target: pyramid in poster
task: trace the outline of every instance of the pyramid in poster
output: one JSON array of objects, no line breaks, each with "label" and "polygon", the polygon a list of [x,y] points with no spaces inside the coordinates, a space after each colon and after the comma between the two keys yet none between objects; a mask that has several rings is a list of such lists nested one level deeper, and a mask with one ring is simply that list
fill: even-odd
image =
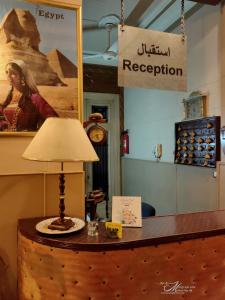
[{"label": "pyramid in poster", "polygon": [[36,84],[41,85],[64,85],[60,79],[55,71],[51,67],[48,62],[46,55],[39,51],[40,37],[34,16],[28,10],[18,9],[12,9],[7,13],[6,13],[0,25],[0,80],[6,80],[5,71],[5,67],[8,62],[19,59],[24,61],[29,68],[33,74]]},{"label": "pyramid in poster", "polygon": [[47,56],[50,66],[54,69],[61,78],[76,78],[77,76],[77,67],[65,56],[58,50],[56,49],[54,49],[48,53]]}]

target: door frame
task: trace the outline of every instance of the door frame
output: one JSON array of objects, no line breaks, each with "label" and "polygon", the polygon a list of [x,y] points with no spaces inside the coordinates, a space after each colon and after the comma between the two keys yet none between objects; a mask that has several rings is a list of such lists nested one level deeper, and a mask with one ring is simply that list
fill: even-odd
[{"label": "door frame", "polygon": [[[121,172],[120,149],[120,116],[119,112],[120,108],[120,100],[119,102],[120,95],[115,94],[84,92],[84,119],[87,120],[88,116],[91,112],[91,105],[108,106],[108,114],[109,122],[100,124],[108,131],[108,167],[109,205],[109,209],[111,206],[111,200],[113,195],[121,195]],[[86,172],[88,172],[89,178],[86,177],[86,185],[90,187],[90,182],[92,182],[92,166],[89,164],[86,169]]]}]

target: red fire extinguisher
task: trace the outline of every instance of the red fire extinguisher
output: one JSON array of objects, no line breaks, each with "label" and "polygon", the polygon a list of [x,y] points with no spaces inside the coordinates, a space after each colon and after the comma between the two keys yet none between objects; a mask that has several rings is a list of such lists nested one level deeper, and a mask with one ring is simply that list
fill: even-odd
[{"label": "red fire extinguisher", "polygon": [[125,154],[129,154],[129,137],[128,130],[126,130],[122,132],[122,153]]}]

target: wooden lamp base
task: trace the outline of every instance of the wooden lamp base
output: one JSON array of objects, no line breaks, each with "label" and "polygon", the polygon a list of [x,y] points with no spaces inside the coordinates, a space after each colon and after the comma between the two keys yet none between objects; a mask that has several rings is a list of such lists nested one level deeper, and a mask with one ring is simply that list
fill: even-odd
[{"label": "wooden lamp base", "polygon": [[[69,218],[65,218],[64,209],[65,211],[64,197],[65,199],[64,189],[65,191],[65,178],[64,173],[61,173],[59,176],[59,184],[60,194],[59,213],[59,218],[55,220],[49,225],[48,226],[49,229],[54,230],[66,231],[72,227],[73,227],[75,223]],[[61,165],[61,169],[63,172],[63,162]]]}]

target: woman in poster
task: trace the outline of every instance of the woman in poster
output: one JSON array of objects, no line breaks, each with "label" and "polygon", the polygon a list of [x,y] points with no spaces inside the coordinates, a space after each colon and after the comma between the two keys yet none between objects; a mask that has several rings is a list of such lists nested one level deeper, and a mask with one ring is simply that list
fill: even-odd
[{"label": "woman in poster", "polygon": [[6,74],[11,86],[10,91],[6,99],[0,106],[0,131],[37,131],[47,117],[59,117],[55,111],[39,93],[31,72],[27,68],[25,64],[22,60],[13,60],[6,65]]}]

